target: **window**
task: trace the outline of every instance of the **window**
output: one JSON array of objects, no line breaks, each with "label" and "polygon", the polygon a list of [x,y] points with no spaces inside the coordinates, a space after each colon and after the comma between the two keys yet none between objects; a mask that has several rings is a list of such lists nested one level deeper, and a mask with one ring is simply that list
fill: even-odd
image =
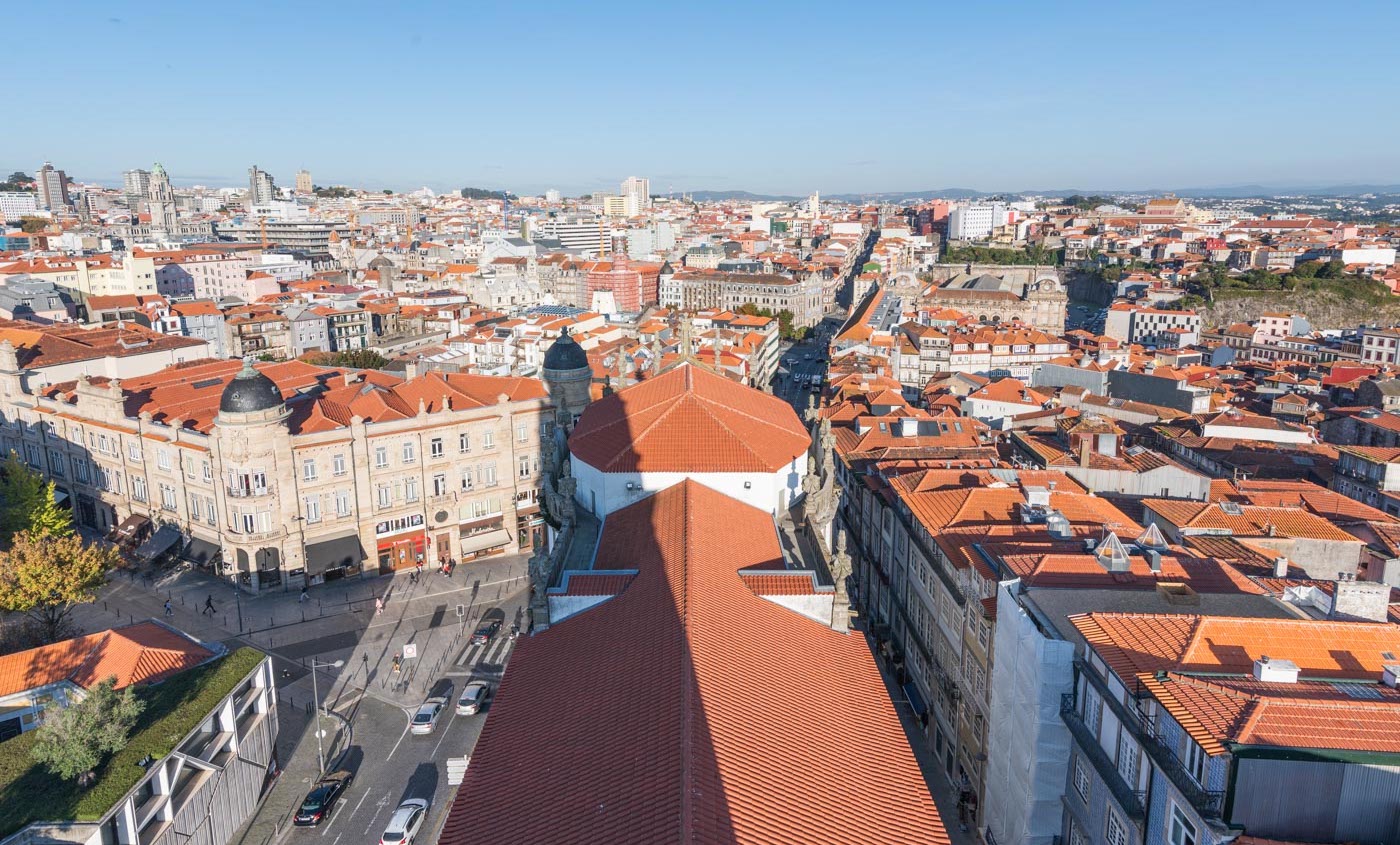
[{"label": "window", "polygon": [[318,497],[308,497],[304,499],[306,518],[306,523],[318,523],[321,519],[320,502]]},{"label": "window", "polygon": [[446,495],[448,492],[447,478],[445,474],[438,474],[433,476],[432,483],[432,496],[437,497]]},{"label": "window", "polygon": [[463,468],[461,475],[461,490],[471,490],[473,487],[473,476],[471,468]]},{"label": "window", "polygon": [[415,502],[419,499],[418,478],[408,478],[405,482],[405,498],[410,502]]},{"label": "window", "polygon": [[139,442],[133,441],[128,441],[128,457],[130,461],[140,463],[142,460],[141,446]]},{"label": "window", "polygon": [[177,510],[177,503],[176,494],[174,488],[167,485],[161,485],[160,489],[162,509],[174,512]]},{"label": "window", "polygon": [[519,460],[519,478],[529,478],[531,474],[531,462],[529,456],[522,456]]},{"label": "window", "polygon": [[470,451],[470,435],[467,433],[461,433],[459,436],[459,452],[465,453]]},{"label": "window", "polygon": [[241,527],[243,533],[248,534],[253,533],[256,527],[255,516],[252,512],[245,512],[240,514]]},{"label": "window", "polygon": [[209,484],[213,482],[212,473],[212,466],[208,461],[204,461],[201,466],[201,478],[204,483]]},{"label": "window", "polygon": [[335,496],[336,510],[337,516],[344,517],[350,515],[350,499],[348,491],[336,491]]},{"label": "window", "polygon": [[170,452],[165,449],[160,449],[157,454],[158,464],[159,468],[163,470],[170,470],[172,465]]},{"label": "window", "polygon": [[524,443],[528,442],[529,436],[529,426],[525,424],[517,425],[516,434],[517,432],[517,442]]},{"label": "window", "polygon": [[1186,747],[1187,770],[1197,784],[1204,786],[1207,757],[1200,745],[1186,737],[1185,741]]},{"label": "window", "polygon": [[217,524],[216,505],[215,501],[213,497],[209,497],[205,499],[206,522],[211,526]]},{"label": "window", "polygon": [[1117,768],[1130,790],[1136,790],[1138,778],[1139,756],[1139,750],[1131,735],[1127,730],[1122,730],[1119,735]]},{"label": "window", "polygon": [[377,499],[379,508],[386,508],[390,506],[391,502],[391,488],[387,485],[379,485],[377,489]]},{"label": "window", "polygon": [[1101,722],[1101,699],[1095,690],[1085,688],[1083,720],[1088,728],[1096,738],[1099,734],[1099,729]]},{"label": "window", "polygon": [[60,478],[64,476],[64,462],[63,455],[56,450],[49,450],[49,464],[51,473],[55,476]]},{"label": "window", "polygon": [[132,497],[136,500],[143,503],[147,501],[148,492],[146,482],[144,478],[132,476],[130,479]]},{"label": "window", "polygon": [[406,464],[410,464],[416,462],[416,450],[413,441],[404,441],[402,444],[402,461]]},{"label": "window", "polygon": [[375,449],[375,466],[379,468],[388,467],[387,447],[381,446],[377,446]]},{"label": "window", "polygon": [[268,492],[266,476],[265,472],[256,469],[252,474],[253,491],[255,495],[262,495]]},{"label": "window", "polygon": [[307,459],[303,461],[303,481],[315,481],[317,478],[317,469],[315,459]]},{"label": "window", "polygon": [[487,486],[493,486],[497,484],[496,467],[493,463],[482,468],[482,481]]},{"label": "window", "polygon": [[483,448],[489,449],[494,448],[494,431],[485,431],[482,438],[483,442]]},{"label": "window", "polygon": [[1172,803],[1169,819],[1167,840],[1170,845],[1197,845],[1199,840],[1197,830],[1186,814],[1180,807]]},{"label": "window", "polygon": [[1127,831],[1125,825],[1119,818],[1116,812],[1110,808],[1107,815],[1105,838],[1107,845],[1127,845],[1128,841]]},{"label": "window", "polygon": [[346,462],[344,454],[335,454],[332,459],[332,466],[333,476],[342,476],[346,474]]},{"label": "window", "polygon": [[443,457],[444,451],[443,438],[437,437],[430,440],[430,454],[432,458],[439,458]]}]

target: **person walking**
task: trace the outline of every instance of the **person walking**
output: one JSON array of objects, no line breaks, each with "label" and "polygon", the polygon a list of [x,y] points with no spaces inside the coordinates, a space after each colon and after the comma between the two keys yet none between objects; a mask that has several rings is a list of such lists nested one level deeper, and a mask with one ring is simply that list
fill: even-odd
[{"label": "person walking", "polygon": [[212,599],[212,594],[208,595],[201,611],[201,615],[207,614],[212,615],[216,612],[214,606]]},{"label": "person walking", "polygon": [[298,601],[300,605],[300,603],[305,603],[309,598],[308,590],[306,586],[303,586],[301,589]]},{"label": "person walking", "polygon": [[384,604],[382,597],[375,597],[375,614],[379,616],[382,612]]},{"label": "person walking", "polygon": [[173,607],[171,602],[168,598],[164,604],[164,613],[165,617],[173,617]]}]

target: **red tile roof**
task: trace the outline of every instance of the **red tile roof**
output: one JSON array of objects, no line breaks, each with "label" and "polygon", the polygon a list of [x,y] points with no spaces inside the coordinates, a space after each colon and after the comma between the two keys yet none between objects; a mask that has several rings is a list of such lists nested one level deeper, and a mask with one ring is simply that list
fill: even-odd
[{"label": "red tile roof", "polygon": [[863,636],[841,633],[755,595],[741,581],[741,569],[780,567],[781,551],[770,515],[688,480],[611,515],[605,524],[597,558],[636,566],[640,572],[623,594],[530,637],[518,645],[440,838],[441,845],[468,845],[487,831],[501,842],[597,843],[945,843],[949,842]]},{"label": "red tile roof", "polygon": [[806,452],[811,438],[790,406],[779,398],[747,387],[685,361],[671,369],[591,404],[582,416],[568,443],[573,456],[604,472],[775,472]]},{"label": "red tile roof", "polygon": [[67,680],[83,688],[88,688],[109,677],[115,677],[117,689],[140,683],[153,683],[213,657],[213,652],[173,630],[154,622],[144,622],[79,637],[0,657],[0,697]]}]

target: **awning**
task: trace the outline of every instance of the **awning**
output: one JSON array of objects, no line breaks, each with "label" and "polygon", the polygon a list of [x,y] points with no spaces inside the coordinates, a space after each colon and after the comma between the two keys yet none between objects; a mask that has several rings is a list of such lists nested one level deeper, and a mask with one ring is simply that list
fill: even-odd
[{"label": "awning", "polygon": [[54,501],[56,505],[61,505],[69,499],[69,494],[63,489],[59,488],[55,488],[54,495]]},{"label": "awning", "polygon": [[139,514],[131,514],[122,521],[118,526],[116,530],[116,535],[120,538],[128,538],[134,536],[144,527],[151,522],[148,518]]},{"label": "awning", "polygon": [[159,557],[181,541],[182,536],[178,528],[172,525],[163,525],[152,536],[137,549],[136,556],[149,561]]},{"label": "awning", "polygon": [[330,570],[359,565],[365,558],[358,533],[348,533],[341,536],[319,541],[306,545],[306,576],[311,577],[321,575]]},{"label": "awning", "polygon": [[220,546],[196,537],[191,539],[182,557],[186,560],[201,566],[207,565],[220,554],[221,550]]},{"label": "awning", "polygon": [[511,540],[510,532],[503,528],[461,538],[461,553],[465,555],[508,544]]},{"label": "awning", "polygon": [[922,717],[927,714],[927,707],[922,698],[914,682],[911,681],[904,684],[902,688],[911,707],[917,716]]}]

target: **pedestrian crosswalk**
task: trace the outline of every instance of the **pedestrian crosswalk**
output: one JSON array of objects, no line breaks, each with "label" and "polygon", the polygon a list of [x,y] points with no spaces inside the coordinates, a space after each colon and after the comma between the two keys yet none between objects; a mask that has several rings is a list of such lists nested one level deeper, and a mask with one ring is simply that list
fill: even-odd
[{"label": "pedestrian crosswalk", "polygon": [[498,673],[503,672],[510,653],[513,649],[515,643],[507,636],[497,636],[485,645],[468,643],[461,651],[456,661],[457,667],[470,667],[477,673]]}]

